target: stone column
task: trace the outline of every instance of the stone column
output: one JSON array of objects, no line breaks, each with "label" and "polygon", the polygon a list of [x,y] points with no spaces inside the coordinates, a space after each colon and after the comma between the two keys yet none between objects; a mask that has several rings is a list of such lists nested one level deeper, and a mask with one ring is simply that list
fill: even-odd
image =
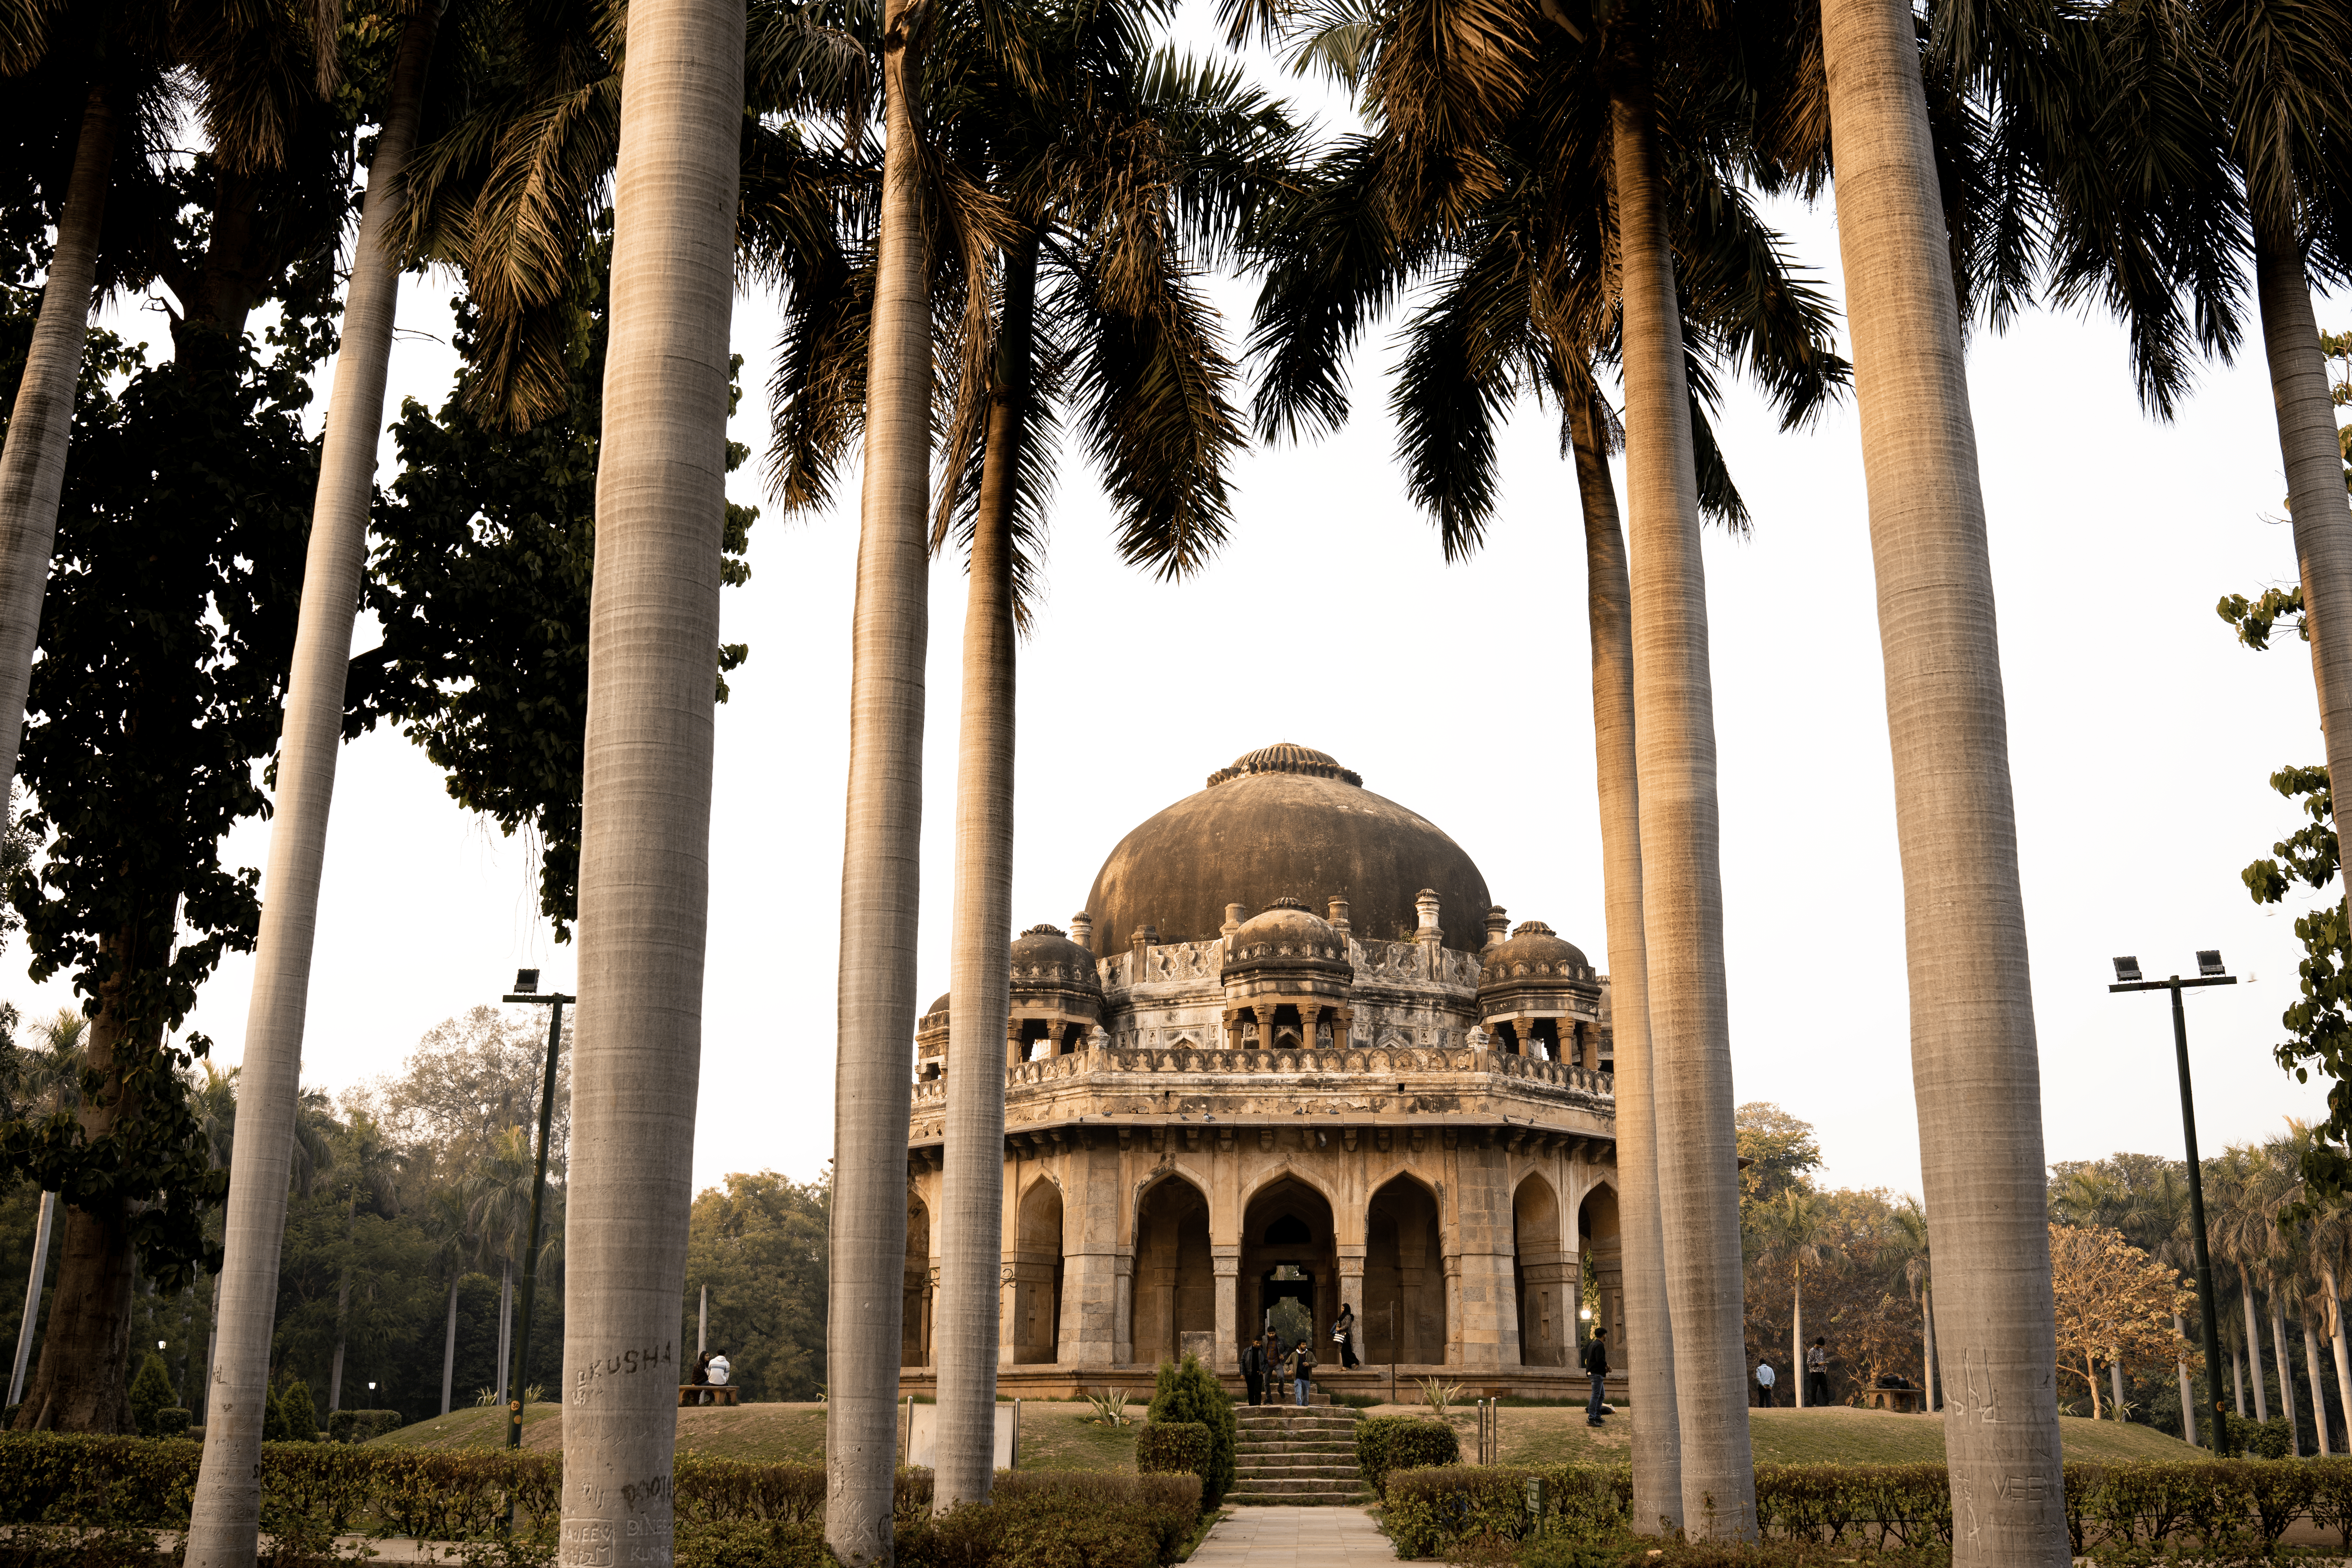
[{"label": "stone column", "polygon": [[1055,1361],[1062,1365],[1104,1366],[1115,1362],[1121,1252],[1118,1244],[1120,1154],[1115,1145],[1104,1147],[1095,1134],[1081,1133],[1082,1146],[1068,1162],[1069,1187],[1065,1198],[1063,1288]]},{"label": "stone column", "polygon": [[1351,1311],[1355,1325],[1349,1346],[1359,1363],[1365,1360],[1364,1315],[1364,1280],[1367,1247],[1362,1244],[1348,1245],[1337,1246],[1341,1305]]},{"label": "stone column", "polygon": [[1015,1363],[1020,1321],[1021,1290],[1017,1281],[1018,1254],[1008,1249],[1002,1254],[1000,1296],[999,1363],[1001,1368],[1009,1368]]},{"label": "stone column", "polygon": [[1215,1287],[1215,1346],[1212,1369],[1223,1374],[1239,1375],[1238,1321],[1238,1293],[1239,1247],[1238,1244],[1212,1246]]},{"label": "stone column", "polygon": [[1121,1247],[1114,1258],[1114,1298],[1112,1336],[1112,1359],[1115,1365],[1128,1365],[1133,1362],[1133,1292],[1136,1261],[1132,1247]]},{"label": "stone column", "polygon": [[1446,1365],[1458,1365],[1465,1362],[1465,1331],[1461,1281],[1461,1254],[1448,1252],[1442,1257],[1446,1299],[1447,1340],[1444,1347],[1444,1361]]}]

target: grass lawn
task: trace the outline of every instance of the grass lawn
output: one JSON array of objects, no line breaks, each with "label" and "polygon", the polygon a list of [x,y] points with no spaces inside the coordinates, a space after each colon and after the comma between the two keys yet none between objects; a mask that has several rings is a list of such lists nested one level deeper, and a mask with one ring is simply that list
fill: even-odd
[{"label": "grass lawn", "polygon": [[[763,1462],[821,1462],[824,1452],[824,1406],[821,1404],[778,1404],[681,1408],[677,1413],[677,1449],[712,1458]],[[1034,1401],[1023,1403],[1020,1469],[1133,1469],[1136,1436],[1142,1423],[1141,1406],[1132,1408],[1128,1426],[1115,1429],[1091,1424],[1088,1404]],[[389,1446],[434,1449],[489,1449],[503,1444],[505,1413],[494,1407],[471,1407],[409,1426],[375,1440]],[[527,1406],[523,1443],[534,1450],[561,1447],[561,1411],[551,1405]]]}]

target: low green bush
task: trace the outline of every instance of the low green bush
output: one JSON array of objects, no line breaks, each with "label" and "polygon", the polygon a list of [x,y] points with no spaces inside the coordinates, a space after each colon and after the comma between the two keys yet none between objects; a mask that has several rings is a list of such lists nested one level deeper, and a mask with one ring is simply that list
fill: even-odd
[{"label": "low green bush", "polygon": [[155,1411],[155,1436],[164,1438],[184,1438],[191,1429],[193,1419],[191,1411],[182,1407],[165,1406]]},{"label": "low green bush", "polygon": [[824,1542],[822,1523],[810,1521],[689,1521],[680,1519],[674,1536],[674,1568],[832,1568],[838,1562]]},{"label": "low green bush", "polygon": [[1156,1422],[1146,1425],[1138,1435],[1135,1458],[1139,1471],[1145,1473],[1187,1473],[1206,1478],[1214,1452],[1211,1429],[1204,1422]]},{"label": "low green bush", "polygon": [[1528,1515],[1526,1483],[1534,1471],[1505,1467],[1454,1465],[1391,1470],[1384,1479],[1382,1522],[1401,1559],[1436,1556],[1452,1544],[1494,1537],[1516,1541],[1529,1533],[1535,1522]]},{"label": "low green bush", "polygon": [[128,1397],[135,1428],[142,1436],[157,1436],[156,1415],[159,1410],[174,1403],[174,1394],[163,1357],[153,1352],[148,1352],[129,1387]]},{"label": "low green bush", "polygon": [[1213,1373],[1191,1353],[1178,1363],[1162,1362],[1158,1369],[1155,1391],[1147,1414],[1150,1423],[1201,1423],[1209,1429],[1212,1447],[1209,1461],[1201,1472],[1205,1506],[1215,1507],[1232,1488],[1236,1475],[1237,1426],[1231,1400]]},{"label": "low green bush", "polygon": [[1385,1500],[1387,1478],[1391,1471],[1457,1464],[1461,1456],[1458,1436],[1447,1423],[1414,1416],[1385,1416],[1361,1420],[1357,1426],[1358,1466],[1365,1482]]},{"label": "low green bush", "polygon": [[289,1377],[278,1392],[275,1403],[282,1422],[284,1440],[295,1442],[316,1442],[320,1436],[316,1416],[316,1407],[306,1381]]},{"label": "low green bush", "polygon": [[1110,1472],[998,1472],[989,1503],[961,1505],[942,1515],[899,1521],[895,1557],[902,1568],[1153,1568],[1171,1563],[1189,1539],[1200,1514],[1202,1485],[1198,1476],[1164,1473],[1131,1476]]},{"label": "low green bush", "polygon": [[330,1414],[326,1435],[331,1441],[344,1443],[362,1443],[398,1429],[405,1424],[397,1411],[370,1409],[366,1410],[339,1410]]}]

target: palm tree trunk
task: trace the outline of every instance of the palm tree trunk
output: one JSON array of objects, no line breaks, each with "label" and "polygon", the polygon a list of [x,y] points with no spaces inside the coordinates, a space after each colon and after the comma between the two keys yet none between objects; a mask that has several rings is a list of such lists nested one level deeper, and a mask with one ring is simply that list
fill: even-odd
[{"label": "palm tree trunk", "polygon": [[2269,1418],[2263,1369],[2261,1358],[2261,1334],[2250,1284],[2242,1289],[2247,1358],[2255,1411],[2257,1419],[2266,1423]]},{"label": "palm tree trunk", "polygon": [[1938,1381],[1934,1313],[1932,1300],[1932,1282],[1922,1286],[1924,1372],[1923,1376],[1923,1409],[1931,1413],[1938,1409]]},{"label": "palm tree trunk", "polygon": [[2236,1347],[2229,1347],[2229,1353],[2236,1416],[2242,1421],[2248,1417],[2248,1410],[2245,1391],[2244,1368],[2243,1357]]},{"label": "palm tree trunk", "polygon": [[93,84],[89,92],[41,306],[0,454],[0,802],[7,799],[20,745],[24,711],[46,586],[94,287],[98,248],[118,131],[118,119],[103,87]]},{"label": "palm tree trunk", "polygon": [[2111,1395],[2116,1419],[2120,1422],[2125,1418],[2124,1407],[2126,1403],[2124,1387],[2120,1359],[2111,1359],[2109,1365]]},{"label": "palm tree trunk", "polygon": [[1807,1408],[1811,1372],[1802,1331],[1801,1271],[1796,1288],[1792,1295],[1792,1342],[1799,1373],[1797,1383],[1795,1408]]},{"label": "palm tree trunk", "polygon": [[2257,294],[2285,475],[2325,747],[2331,777],[2352,776],[2352,522],[2331,393],[2300,244],[2259,219],[2253,227]]},{"label": "palm tree trunk", "polygon": [[1720,881],[1720,826],[1704,576],[1683,342],[1672,256],[1665,231],[1654,106],[1645,63],[1632,61],[1618,71],[1611,103],[1623,284],[1622,324],[1640,837],[1655,1122],[1661,1143],[1672,1140],[1678,1157],[1658,1162],[1662,1248],[1672,1331],[1685,1528],[1704,1536],[1748,1540],[1756,1534],[1753,1462],[1746,1407],[1742,1281]]},{"label": "palm tree trunk", "polygon": [[339,1289],[337,1320],[337,1334],[331,1366],[328,1410],[331,1415],[340,1409],[340,1394],[345,1358],[347,1317],[350,1290],[350,1278],[347,1270]]},{"label": "palm tree trunk", "polygon": [[498,1368],[496,1377],[497,1399],[499,1406],[504,1408],[509,1397],[509,1378],[512,1344],[513,1264],[509,1257],[503,1267],[498,1336]]},{"label": "palm tree trunk", "polygon": [[25,1309],[20,1323],[19,1338],[14,1360],[6,1404],[11,1407],[21,1400],[30,1353],[37,1325],[56,1204],[56,1194],[44,1191],[39,1204]]},{"label": "palm tree trunk", "polygon": [[[2198,1446],[2198,1405],[2191,1375],[2186,1355],[2177,1357],[2176,1367],[2182,1410],[2184,1440],[2192,1447]],[[2177,1339],[2186,1343],[2186,1329],[2180,1314],[2176,1312],[2172,1314],[2173,1326]]]},{"label": "palm tree trunk", "polygon": [[2282,1413],[2289,1424],[2292,1452],[2298,1456],[2301,1452],[2299,1424],[2296,1413],[2292,1374],[2292,1364],[2285,1338],[2284,1316],[2279,1292],[2274,1289],[2271,1294],[2269,1303],[2273,1350],[2277,1371]]},{"label": "palm tree trunk", "polygon": [[1631,1331],[1624,1348],[1633,1412],[1633,1526],[1638,1533],[1672,1534],[1682,1520],[1679,1426],[1675,1397],[1673,1334],[1666,1304],[1658,1190],[1654,1089],[1649,1027],[1635,737],[1631,593],[1625,543],[1589,368],[1581,366],[1569,416],[1585,533],[1596,758],[1609,946],[1623,1294]]},{"label": "palm tree trunk", "polygon": [[2323,1275],[2330,1307],[2331,1344],[2337,1382],[2339,1408],[2343,1411],[2348,1443],[2352,1443],[2352,1346],[2347,1346],[2343,1310],[2336,1275],[2332,1266],[2323,1263]]},{"label": "palm tree trunk", "polygon": [[629,69],[623,87],[590,626],[578,920],[579,1001],[573,1019],[572,1160],[568,1172],[562,1399],[563,1541],[643,1542],[646,1561],[666,1560],[672,1547],[676,1394],[700,1051],[709,897],[709,833],[734,261],[743,111],[745,8],[740,0],[636,0],[628,16]]},{"label": "palm tree trunk", "polygon": [[449,1288],[446,1318],[444,1372],[441,1389],[441,1415],[447,1416],[452,1405],[455,1344],[457,1317],[458,1276],[453,1274]]},{"label": "palm tree trunk", "polygon": [[842,895],[835,1102],[836,1141],[827,1334],[826,1540],[846,1568],[890,1563],[906,1212],[905,1146],[910,1085],[907,1043],[914,1026],[927,596],[930,366],[928,261],[914,96],[924,8],[909,0],[888,0],[885,15],[885,159],[867,389],[865,476],[853,633],[850,763]]},{"label": "palm tree trunk", "polygon": [[962,1501],[987,1501],[993,1472],[1003,1195],[1005,1058],[1008,1011],[1015,763],[1016,635],[1013,593],[1013,526],[1018,471],[1029,423],[1029,395],[1039,237],[1033,228],[1007,256],[992,395],[972,542],[963,645],[945,1150],[942,1175],[940,1299],[934,1324],[940,1424],[934,1506],[941,1513]]},{"label": "palm tree trunk", "polygon": [[1824,0],[1822,21],[1843,256],[1875,568],[1904,880],[1914,1078],[1934,1251],[1954,1310],[1958,1387],[1949,1391],[1946,1436],[1952,1490],[1970,1512],[1955,1542],[1954,1567],[2062,1565],[2071,1560],[2063,1501],[2038,1064],[1985,518],[1945,219],[1927,123],[1912,7],[1903,0]]},{"label": "palm tree trunk", "polygon": [[2320,1355],[2316,1333],[2307,1314],[2302,1325],[2315,1435],[2315,1453],[2326,1458],[2330,1452],[2328,1420],[2326,1406]]},{"label": "palm tree trunk", "polygon": [[[219,1304],[228,1345],[194,1502],[186,1557],[190,1568],[251,1560],[257,1538],[259,1453],[292,1145],[291,1141],[325,846],[398,293],[399,257],[390,238],[401,209],[404,168],[415,143],[441,5],[417,4],[404,23],[389,106],[370,168],[359,238],[344,306],[283,721],[267,876],[238,1092],[248,1129],[233,1146]],[[340,1334],[333,1384],[340,1386]]]}]

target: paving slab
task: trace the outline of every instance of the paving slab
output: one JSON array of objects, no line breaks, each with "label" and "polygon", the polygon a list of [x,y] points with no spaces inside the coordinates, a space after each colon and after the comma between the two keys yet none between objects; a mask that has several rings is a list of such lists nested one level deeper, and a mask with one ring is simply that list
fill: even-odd
[{"label": "paving slab", "polygon": [[1189,1560],[1193,1568],[1383,1568],[1397,1562],[1393,1546],[1363,1509],[1345,1507],[1231,1506]]}]

